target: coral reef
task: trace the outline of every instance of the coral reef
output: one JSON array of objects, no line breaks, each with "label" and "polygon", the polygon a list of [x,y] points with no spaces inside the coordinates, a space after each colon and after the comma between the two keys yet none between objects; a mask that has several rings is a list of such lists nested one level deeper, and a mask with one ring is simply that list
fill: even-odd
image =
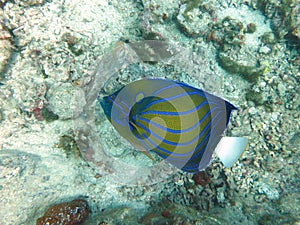
[{"label": "coral reef", "polygon": [[201,225],[217,225],[230,224],[235,220],[234,224],[242,225],[247,224],[251,225],[254,224],[242,215],[235,209],[225,208],[215,208],[209,211],[201,210],[193,207],[181,205],[165,201],[155,205],[153,205],[145,215],[139,219],[139,223],[146,225],[163,224],[186,225],[198,224]]},{"label": "coral reef", "polygon": [[85,225],[95,224],[104,225],[111,225],[120,224],[125,225],[130,224],[153,225],[155,224],[160,225],[172,224],[173,225],[190,225],[194,224],[205,225],[218,225],[229,224],[233,221],[238,225],[255,225],[250,221],[235,208],[215,208],[209,211],[200,210],[190,206],[185,206],[171,202],[167,200],[165,200],[158,203],[153,204],[146,210],[142,210],[131,207],[121,206],[106,209],[102,212],[98,213],[98,215],[92,215],[85,221]]},{"label": "coral reef", "polygon": [[[254,0],[248,1],[230,0],[192,1],[180,0],[144,0],[140,1],[118,0],[69,0],[65,1],[21,0],[0,0],[1,47],[0,78],[0,155],[0,224],[33,224],[54,199],[70,199],[74,196],[86,196],[93,214],[85,220],[85,224],[155,224],[236,224],[240,225],[275,224],[300,224],[299,193],[300,97],[299,86],[299,5],[296,0]],[[226,136],[248,136],[249,147],[231,169],[224,169],[218,159],[214,159],[205,176],[195,177],[177,171],[159,161],[151,161],[128,145],[117,135],[95,103],[99,92],[110,93],[133,80],[147,76],[164,77],[195,85],[225,98],[235,104],[240,109],[232,115]],[[80,153],[88,163],[82,161]]]},{"label": "coral reef", "polygon": [[89,215],[90,211],[88,204],[85,200],[79,199],[77,199],[70,202],[66,202],[62,203],[52,206],[46,211],[44,215],[37,220],[36,225],[63,225],[61,224],[68,225],[82,225],[83,223]]},{"label": "coral reef", "polygon": [[[166,199],[173,203],[179,204],[185,206],[190,206],[199,209],[208,211],[215,207],[224,207],[227,205],[231,205],[234,200],[234,195],[235,185],[231,177],[227,176],[221,169],[221,165],[215,164],[206,169],[206,171],[199,174],[195,177],[188,176],[185,174],[178,174],[173,176],[173,179],[166,183],[160,194],[161,200]],[[169,193],[177,193],[177,195],[173,195]]]}]

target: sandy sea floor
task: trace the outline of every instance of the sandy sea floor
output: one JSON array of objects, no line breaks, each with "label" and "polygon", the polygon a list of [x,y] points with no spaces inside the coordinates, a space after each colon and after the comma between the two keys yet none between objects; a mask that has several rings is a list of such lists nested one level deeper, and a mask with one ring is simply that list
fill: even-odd
[{"label": "sandy sea floor", "polygon": [[[299,178],[300,120],[300,65],[299,46],[300,30],[299,5],[296,1],[273,1],[263,0],[243,1],[229,0],[211,1],[155,0],[151,1],[107,0],[51,0],[18,0],[12,1],[0,0],[0,211],[0,225],[32,225],[52,205],[77,199],[86,199],[91,212],[84,224],[98,225],[103,224],[242,224],[284,224],[293,225],[300,224],[300,182]],[[152,161],[138,152],[114,130],[96,101],[99,90],[110,93],[117,88],[142,77],[160,77],[180,81],[211,92],[228,100],[240,109],[232,114],[226,136],[245,136],[250,141],[248,147],[240,159],[230,168],[224,168],[217,157],[200,176],[201,182],[197,182],[194,176],[175,169],[163,161]],[[145,43],[144,40],[160,40],[153,45],[154,56],[159,56],[149,63],[147,49],[141,48],[136,55],[129,43]],[[169,56],[161,56],[166,45],[175,51]],[[163,48],[157,45],[163,42]]]}]

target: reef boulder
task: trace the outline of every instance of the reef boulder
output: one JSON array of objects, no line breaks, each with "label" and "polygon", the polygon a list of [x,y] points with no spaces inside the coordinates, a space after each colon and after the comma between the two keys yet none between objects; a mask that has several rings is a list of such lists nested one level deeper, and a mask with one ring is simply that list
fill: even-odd
[{"label": "reef boulder", "polygon": [[65,202],[55,205],[51,206],[45,213],[43,217],[38,218],[36,225],[81,225],[85,221],[88,216],[90,212],[90,210],[87,201],[81,199],[77,199],[70,202]]}]

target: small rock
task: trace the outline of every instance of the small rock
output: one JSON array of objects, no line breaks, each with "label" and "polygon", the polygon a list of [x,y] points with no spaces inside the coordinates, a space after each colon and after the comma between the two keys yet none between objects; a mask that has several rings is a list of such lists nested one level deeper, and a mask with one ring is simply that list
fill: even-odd
[{"label": "small rock", "polygon": [[46,212],[43,217],[41,217],[37,220],[36,225],[56,224],[71,225],[81,225],[86,220],[90,213],[90,210],[87,201],[79,199],[77,199],[70,202],[66,202],[55,205],[49,208]]},{"label": "small rock", "polygon": [[290,145],[296,149],[300,149],[300,132],[297,132],[297,134],[296,132],[290,140]]},{"label": "small rock", "polygon": [[274,39],[276,39],[273,33],[271,32],[267,32],[263,34],[261,38],[261,41],[265,44],[273,44],[277,41]]},{"label": "small rock", "polygon": [[273,200],[278,200],[280,196],[279,192],[274,188],[270,187],[268,184],[264,183],[261,183],[259,184],[258,193],[263,194],[265,194],[268,199]]},{"label": "small rock", "polygon": [[249,33],[254,33],[256,30],[257,29],[255,24],[253,23],[249,23],[247,26],[246,32]]},{"label": "small rock", "polygon": [[211,183],[210,177],[208,175],[205,171],[201,171],[193,175],[193,179],[196,185],[206,186],[207,184]]},{"label": "small rock", "polygon": [[80,88],[76,87],[69,83],[64,83],[60,85],[49,91],[50,92],[49,97],[49,109],[54,113],[59,116],[60,119],[66,119],[75,118],[83,111],[83,107],[84,107],[86,103],[84,91]]},{"label": "small rock", "polygon": [[224,192],[225,193],[224,187],[221,187],[217,189],[217,199],[218,203],[224,203],[226,199],[225,196]]},{"label": "small rock", "polygon": [[270,48],[266,46],[262,46],[259,50],[259,52],[266,55],[270,53],[271,52],[271,48]]},{"label": "small rock", "polygon": [[280,96],[284,96],[286,91],[286,88],[284,84],[280,83],[279,83],[277,87],[278,91]]},{"label": "small rock", "polygon": [[262,92],[257,92],[253,90],[249,89],[251,90],[248,90],[245,96],[245,97],[247,101],[251,101],[255,103],[256,107],[257,106],[263,105],[264,101],[263,97],[261,93]]}]

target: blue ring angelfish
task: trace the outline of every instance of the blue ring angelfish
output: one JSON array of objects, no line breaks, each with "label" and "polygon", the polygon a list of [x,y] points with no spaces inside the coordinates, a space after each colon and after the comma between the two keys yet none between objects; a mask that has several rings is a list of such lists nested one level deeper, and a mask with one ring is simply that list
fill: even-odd
[{"label": "blue ring angelfish", "polygon": [[168,162],[185,172],[196,173],[204,169],[210,164],[213,152],[220,140],[225,129],[226,129],[232,110],[238,109],[227,101],[221,98],[183,83],[170,80],[158,79],[141,79],[128,84],[116,92],[111,95],[105,97],[99,101],[106,116],[118,132],[140,151],[145,152],[153,151]]}]

